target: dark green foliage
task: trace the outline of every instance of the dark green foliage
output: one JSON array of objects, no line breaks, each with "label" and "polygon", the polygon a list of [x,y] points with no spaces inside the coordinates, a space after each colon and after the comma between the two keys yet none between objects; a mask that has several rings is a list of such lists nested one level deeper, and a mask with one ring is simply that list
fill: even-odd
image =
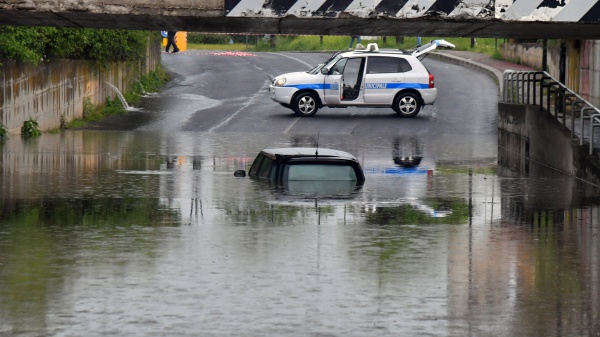
[{"label": "dark green foliage", "polygon": [[41,135],[41,131],[39,130],[39,126],[36,120],[34,120],[31,118],[27,121],[25,121],[21,129],[21,132],[22,136],[27,138],[40,136]]},{"label": "dark green foliage", "polygon": [[124,30],[41,27],[22,27],[0,26],[0,59],[12,59],[23,62],[35,64],[42,60],[47,60],[59,58],[78,59],[101,61],[123,61],[138,60],[145,57],[147,47],[149,43],[160,39],[160,34],[156,32]]},{"label": "dark green foliage", "polygon": [[229,43],[230,39],[230,35],[218,34],[209,34],[191,33],[187,33],[187,42],[193,44],[225,44]]},{"label": "dark green foliage", "polygon": [[4,125],[0,123],[0,141],[2,141],[8,139],[8,132]]},{"label": "dark green foliage", "polygon": [[443,211],[450,211],[447,217],[437,218],[428,213],[409,204],[401,205],[394,207],[380,207],[373,213],[367,214],[367,222],[372,224],[383,225],[390,225],[437,224],[441,223],[448,224],[457,224],[464,223],[468,218],[468,205],[462,200],[457,198],[443,199],[437,199],[436,198],[423,200],[424,205],[428,205],[432,210]]},{"label": "dark green foliage", "polygon": [[243,44],[247,43],[253,45],[257,44],[257,40],[263,39],[264,35],[232,35],[231,38],[234,42],[235,43],[239,43]]},{"label": "dark green foliage", "polygon": [[106,97],[104,105],[102,107],[102,112],[104,116],[117,115],[122,114],[125,112],[124,107],[120,100],[118,98],[112,99],[110,97]]},{"label": "dark green foliage", "polygon": [[46,32],[49,28],[16,27],[6,26],[0,26],[0,59],[12,59],[24,62],[37,64],[44,55],[45,47],[48,42]]},{"label": "dark green foliage", "polygon": [[141,75],[139,78],[134,81],[130,91],[124,94],[126,101],[130,104],[135,104],[139,102],[144,94],[148,92],[156,92],[160,88],[167,82],[169,78],[165,70],[160,66],[158,66],[155,71],[145,75]]}]

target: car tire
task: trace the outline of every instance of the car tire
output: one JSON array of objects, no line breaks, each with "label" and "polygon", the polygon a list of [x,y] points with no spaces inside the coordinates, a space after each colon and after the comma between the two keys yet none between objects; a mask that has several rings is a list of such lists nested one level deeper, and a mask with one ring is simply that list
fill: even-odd
[{"label": "car tire", "polygon": [[421,107],[420,101],[418,97],[415,93],[410,92],[408,93],[403,93],[398,95],[394,101],[393,110],[401,117],[413,117],[417,115],[420,111]]},{"label": "car tire", "polygon": [[292,108],[295,113],[297,117],[304,117],[313,116],[317,112],[318,108],[318,103],[316,98],[314,94],[310,92],[302,92],[295,97],[292,104]]}]

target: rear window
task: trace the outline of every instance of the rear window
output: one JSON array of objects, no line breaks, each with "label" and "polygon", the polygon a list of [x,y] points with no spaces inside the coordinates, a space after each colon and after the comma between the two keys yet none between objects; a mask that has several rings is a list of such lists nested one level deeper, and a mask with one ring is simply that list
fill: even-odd
[{"label": "rear window", "polygon": [[287,164],[284,171],[284,176],[287,176],[287,180],[313,180],[344,181],[356,181],[357,179],[356,173],[354,167],[346,165],[316,164],[307,163],[305,164]]},{"label": "rear window", "polygon": [[367,74],[392,73],[401,73],[410,71],[412,68],[410,64],[407,60],[403,58],[391,57],[382,57],[372,56],[368,58],[367,69]]}]

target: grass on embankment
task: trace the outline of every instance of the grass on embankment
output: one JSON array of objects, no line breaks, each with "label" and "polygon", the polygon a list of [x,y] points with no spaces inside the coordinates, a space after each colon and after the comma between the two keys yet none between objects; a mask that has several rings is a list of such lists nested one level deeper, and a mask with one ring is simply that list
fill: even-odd
[{"label": "grass on embankment", "polygon": [[[258,37],[254,43],[214,44],[188,44],[188,49],[236,51],[328,51],[346,50],[348,49],[351,37],[347,36],[322,36],[322,40],[320,36],[276,36],[274,47],[270,41]],[[455,50],[462,50],[475,52],[489,55],[494,58],[501,58],[498,49],[500,44],[503,43],[503,39],[483,38],[476,39],[475,47],[471,48],[471,38],[442,38],[456,45]],[[410,49],[416,46],[416,37],[404,37],[403,42],[398,43],[395,37],[379,37],[374,40],[368,40],[364,39],[360,42],[365,45],[374,42],[378,44],[380,48],[387,48]],[[440,37],[422,37],[422,44],[423,44]]]}]

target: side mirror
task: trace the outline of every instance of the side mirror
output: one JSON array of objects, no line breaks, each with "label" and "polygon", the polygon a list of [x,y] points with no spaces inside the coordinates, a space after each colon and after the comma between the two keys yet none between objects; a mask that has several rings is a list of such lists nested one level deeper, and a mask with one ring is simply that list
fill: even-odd
[{"label": "side mirror", "polygon": [[323,68],[322,67],[321,72],[323,75],[327,75],[329,74],[329,70],[327,68]]},{"label": "side mirror", "polygon": [[234,172],[234,176],[237,177],[244,177],[246,176],[246,172],[243,170],[238,170]]}]

